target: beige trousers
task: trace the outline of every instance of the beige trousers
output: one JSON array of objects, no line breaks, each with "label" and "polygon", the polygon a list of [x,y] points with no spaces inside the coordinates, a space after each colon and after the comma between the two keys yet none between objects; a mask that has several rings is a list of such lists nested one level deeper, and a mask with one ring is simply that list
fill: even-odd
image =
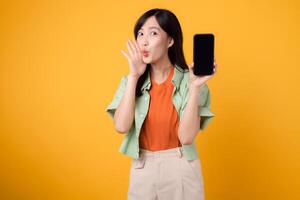
[{"label": "beige trousers", "polygon": [[200,159],[189,161],[183,156],[183,151],[182,147],[179,147],[170,149],[152,152],[144,149],[140,149],[140,159],[132,159],[131,164],[129,180],[128,196],[128,200],[204,200],[204,189],[202,171]]}]

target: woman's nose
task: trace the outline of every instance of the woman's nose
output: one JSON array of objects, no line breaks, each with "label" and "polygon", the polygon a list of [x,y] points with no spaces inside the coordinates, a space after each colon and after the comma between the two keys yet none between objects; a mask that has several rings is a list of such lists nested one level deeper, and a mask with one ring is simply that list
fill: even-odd
[{"label": "woman's nose", "polygon": [[143,38],[141,41],[141,45],[143,46],[147,46],[148,44],[148,43],[147,39]]}]

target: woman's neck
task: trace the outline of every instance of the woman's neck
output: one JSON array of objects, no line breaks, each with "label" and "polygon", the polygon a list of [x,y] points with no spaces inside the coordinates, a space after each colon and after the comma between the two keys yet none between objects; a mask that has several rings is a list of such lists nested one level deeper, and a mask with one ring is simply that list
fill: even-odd
[{"label": "woman's neck", "polygon": [[172,65],[169,61],[164,62],[151,64],[150,72],[153,79],[158,83],[162,82],[167,79],[168,76],[170,71],[171,71]]}]

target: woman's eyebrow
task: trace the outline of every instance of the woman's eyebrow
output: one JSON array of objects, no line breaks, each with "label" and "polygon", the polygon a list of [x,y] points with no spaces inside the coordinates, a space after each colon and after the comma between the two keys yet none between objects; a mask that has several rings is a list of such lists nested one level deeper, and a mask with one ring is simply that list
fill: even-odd
[{"label": "woman's eyebrow", "polygon": [[[155,26],[152,26],[147,29],[158,29],[159,31],[159,28]],[[143,28],[140,29],[143,30]]]}]

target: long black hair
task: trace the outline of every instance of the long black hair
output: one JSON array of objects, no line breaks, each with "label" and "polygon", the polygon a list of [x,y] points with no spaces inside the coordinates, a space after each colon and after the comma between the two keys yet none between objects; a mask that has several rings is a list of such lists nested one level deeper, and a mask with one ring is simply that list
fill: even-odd
[{"label": "long black hair", "polygon": [[[137,21],[134,27],[134,36],[136,40],[137,38],[139,29],[140,29],[149,17],[154,16],[160,26],[174,41],[173,45],[168,49],[168,55],[171,63],[174,67],[178,66],[183,70],[187,70],[189,69],[186,63],[183,51],[183,41],[182,30],[179,22],[177,18],[174,13],[166,9],[155,8],[145,12]],[[145,72],[139,77],[136,88],[136,97],[142,95],[141,90],[151,66],[151,64],[147,64]]]}]

